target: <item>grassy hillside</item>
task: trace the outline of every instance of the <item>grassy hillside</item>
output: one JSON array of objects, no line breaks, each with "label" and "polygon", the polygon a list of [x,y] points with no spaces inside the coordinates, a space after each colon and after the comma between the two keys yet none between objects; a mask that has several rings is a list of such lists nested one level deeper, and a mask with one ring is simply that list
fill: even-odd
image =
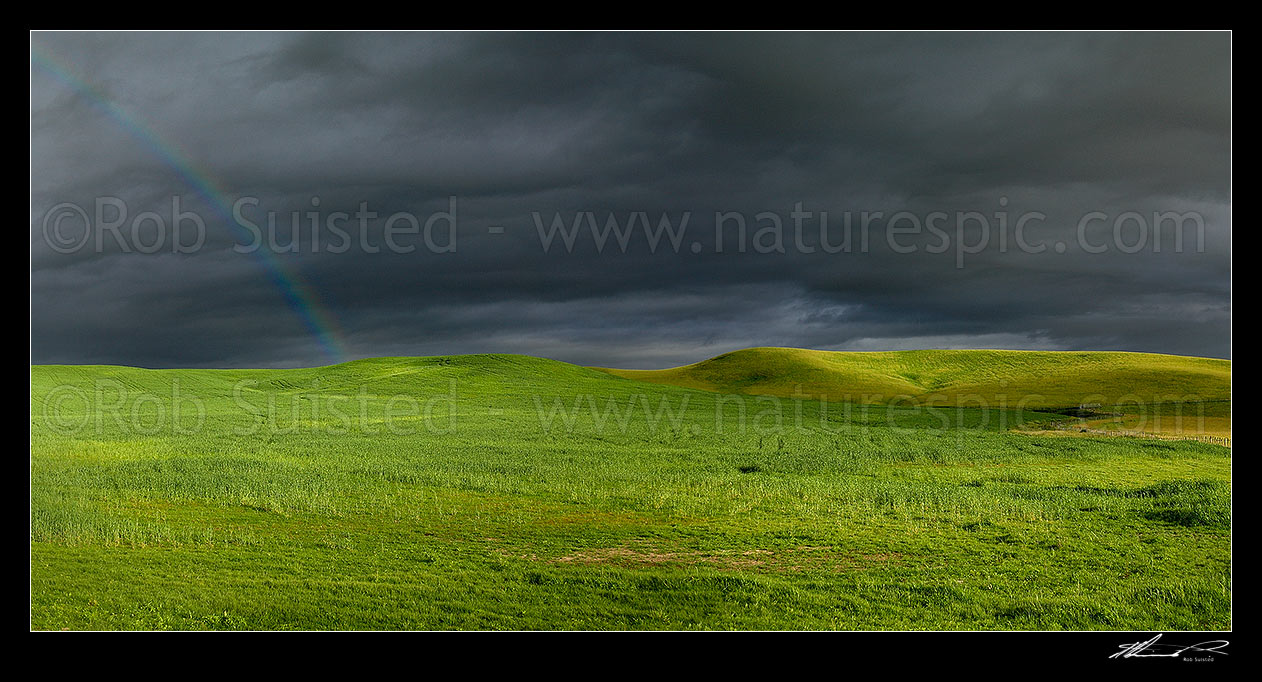
[{"label": "grassy hillside", "polygon": [[778,348],[751,348],[722,355],[687,366],[660,370],[601,370],[629,379],[725,393],[784,396],[799,394],[836,401],[873,403],[906,402],[952,405],[1015,405],[1023,399],[1027,407],[1067,407],[1087,403],[1115,404],[1137,401],[1151,403],[1229,400],[1231,361],[1225,360],[1139,353],[978,350],[936,350],[881,352],[841,352]]},{"label": "grassy hillside", "polygon": [[1100,437],[1064,438],[1011,433],[1023,421],[1068,419],[995,410],[849,405],[714,393],[626,379],[562,363],[519,356],[388,358],[299,370],[146,370],[117,367],[31,367],[31,623],[33,628],[272,629],[369,628],[1222,629],[1230,626],[1230,449],[1209,444]]}]

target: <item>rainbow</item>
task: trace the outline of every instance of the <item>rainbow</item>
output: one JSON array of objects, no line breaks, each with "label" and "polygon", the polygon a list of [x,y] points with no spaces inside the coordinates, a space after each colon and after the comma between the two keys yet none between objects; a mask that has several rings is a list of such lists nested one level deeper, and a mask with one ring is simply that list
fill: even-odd
[{"label": "rainbow", "polygon": [[[149,150],[156,157],[177,174],[232,228],[250,243],[254,236],[235,220],[226,195],[206,171],[198,171],[172,141],[164,139],[137,117],[127,112],[114,102],[101,90],[75,74],[68,64],[56,60],[46,51],[39,49],[32,41],[32,64],[83,97]],[[343,338],[335,319],[321,302],[318,293],[308,286],[299,273],[288,267],[265,247],[253,251],[271,282],[278,290],[329,359],[335,363],[346,361]]]}]

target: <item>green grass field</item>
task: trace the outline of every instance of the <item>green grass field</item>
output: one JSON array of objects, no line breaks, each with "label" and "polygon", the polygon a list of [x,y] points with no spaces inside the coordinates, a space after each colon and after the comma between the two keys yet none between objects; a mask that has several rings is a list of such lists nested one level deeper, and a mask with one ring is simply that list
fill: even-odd
[{"label": "green grass field", "polygon": [[[34,366],[31,370],[31,626],[36,629],[1152,629],[1230,628],[1230,449],[1208,443],[1091,436],[1070,438],[1020,433],[1074,421],[1071,416],[987,405],[859,404],[752,395],[769,387],[833,395],[853,377],[852,396],[883,385],[968,394],[1037,391],[1051,407],[1084,391],[1221,400],[1230,396],[1230,362],[1129,354],[1023,354],[985,351],[866,354],[887,364],[822,376],[801,364],[820,361],[812,352],[777,353],[757,349],[734,354],[744,367],[727,375],[712,367],[697,380],[595,370],[532,357],[493,355],[363,360],[325,368],[289,370],[151,370],[98,366]],[[751,354],[769,355],[760,379],[750,374]]]}]

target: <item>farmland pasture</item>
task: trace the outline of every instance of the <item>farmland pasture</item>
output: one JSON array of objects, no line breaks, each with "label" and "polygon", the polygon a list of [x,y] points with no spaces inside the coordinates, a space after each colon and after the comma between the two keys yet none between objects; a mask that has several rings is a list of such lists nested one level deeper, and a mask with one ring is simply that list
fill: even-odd
[{"label": "farmland pasture", "polygon": [[[98,366],[34,366],[31,371],[31,625],[37,629],[610,629],[1224,629],[1230,627],[1230,449],[1207,443],[1103,437],[1060,438],[1018,432],[1072,421],[1067,415],[985,406],[861,405],[748,394],[758,386],[717,393],[523,356],[483,355],[362,360],[332,367],[290,370],[151,370]],[[1171,378],[1157,364],[1126,392],[1176,390],[1219,400],[1229,396],[1229,362],[1190,362]],[[997,379],[970,363],[971,385],[928,357],[912,382],[919,386],[1037,386],[1037,379],[1012,368]]]}]

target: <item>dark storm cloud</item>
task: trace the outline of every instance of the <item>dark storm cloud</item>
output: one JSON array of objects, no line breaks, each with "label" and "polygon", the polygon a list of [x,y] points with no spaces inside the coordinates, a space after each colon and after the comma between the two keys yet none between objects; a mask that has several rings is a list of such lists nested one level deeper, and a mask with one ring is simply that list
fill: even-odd
[{"label": "dark storm cloud", "polygon": [[[457,197],[457,247],[453,253],[410,252],[320,251],[305,233],[298,252],[273,256],[321,301],[349,357],[516,351],[587,364],[648,367],[684,363],[753,344],[848,349],[967,347],[1119,349],[1230,357],[1230,36],[1226,34],[249,34],[34,34],[32,41],[32,361],[222,366],[322,364],[330,358],[275,283],[265,257],[234,252],[246,235],[196,191],[205,181],[231,201],[256,197],[255,220],[275,211],[286,243],[291,211],[355,212],[363,202],[378,213],[366,235],[381,246],[386,215],[405,210],[425,220]],[[803,246],[818,247],[820,213],[827,211],[829,244],[841,240],[845,212],[930,212],[1043,213],[1026,238],[1048,245],[1042,254],[997,245],[964,257],[926,252],[896,253],[883,222],[871,229],[869,249],[833,254],[797,248],[789,213],[798,202],[809,212]],[[132,216],[147,210],[169,217],[174,196],[206,221],[205,244],[192,254],[126,252],[113,242],[67,254],[50,248],[41,226],[51,208],[66,201],[91,209],[97,197],[118,197]],[[1076,245],[1078,219],[1091,212],[1194,211],[1205,219],[1204,248],[1174,251],[1168,229],[1162,251],[1086,253]],[[557,239],[545,253],[531,214],[572,216],[578,210],[597,214],[691,217],[679,249],[664,240],[652,251],[639,230],[624,250],[582,234],[570,251]],[[764,210],[784,220],[783,253],[760,253],[751,245]],[[741,211],[749,222],[744,253],[729,228],[719,253],[714,218],[717,211]],[[187,173],[162,160],[166,151],[187,162]],[[1108,240],[1107,225],[1091,228],[1092,243]]]}]

